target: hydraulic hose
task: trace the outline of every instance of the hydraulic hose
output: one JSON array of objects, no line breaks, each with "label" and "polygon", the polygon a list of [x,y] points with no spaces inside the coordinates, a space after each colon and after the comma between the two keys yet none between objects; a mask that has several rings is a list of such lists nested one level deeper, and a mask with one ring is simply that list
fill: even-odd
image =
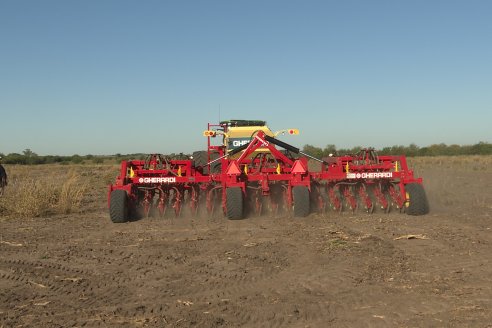
[{"label": "hydraulic hose", "polygon": [[264,136],[264,137],[267,141],[277,145],[283,148],[293,152],[297,154],[301,153],[302,155],[302,152],[300,152],[299,148],[297,148],[284,142],[274,138],[267,135]]},{"label": "hydraulic hose", "polygon": [[228,153],[214,160],[213,160],[206,164],[209,165],[220,160],[225,157],[234,155],[246,149],[249,145],[249,143],[248,143],[232,150]]},{"label": "hydraulic hose", "polygon": [[231,156],[236,154],[244,150],[249,146],[249,141],[248,143],[234,149],[228,153],[228,156]]},{"label": "hydraulic hose", "polygon": [[327,162],[312,156],[301,151],[297,148],[284,142],[274,138],[267,135],[264,136],[265,140],[283,148],[293,152],[297,154],[300,154],[317,161],[325,164],[329,164]]}]

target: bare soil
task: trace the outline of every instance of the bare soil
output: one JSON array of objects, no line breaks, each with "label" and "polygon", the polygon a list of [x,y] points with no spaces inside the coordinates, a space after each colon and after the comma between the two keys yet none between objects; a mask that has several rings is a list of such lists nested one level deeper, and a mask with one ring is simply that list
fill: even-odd
[{"label": "bare soil", "polygon": [[414,163],[422,176],[431,206],[431,214],[419,218],[397,213],[342,213],[314,214],[302,219],[283,217],[254,217],[238,221],[229,221],[221,217],[193,219],[188,217],[170,219],[148,218],[125,224],[111,224],[105,205],[106,190],[102,184],[90,197],[81,213],[47,218],[20,218],[0,219],[0,327],[308,327],[492,327],[492,170],[480,167],[474,169],[458,163]]}]

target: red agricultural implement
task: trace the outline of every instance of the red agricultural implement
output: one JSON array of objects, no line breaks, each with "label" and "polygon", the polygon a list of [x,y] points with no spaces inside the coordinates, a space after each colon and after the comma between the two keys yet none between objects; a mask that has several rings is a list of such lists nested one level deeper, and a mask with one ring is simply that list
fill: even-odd
[{"label": "red agricultural implement", "polygon": [[[313,211],[324,212],[331,209],[337,211],[362,209],[370,213],[376,209],[387,212],[394,208],[412,215],[422,215],[428,213],[429,207],[421,178],[415,178],[412,171],[408,168],[405,156],[378,156],[373,148],[363,149],[356,155],[333,156],[320,160],[302,152],[297,148],[278,139],[279,134],[299,134],[295,128],[273,133],[263,121],[232,120],[210,125],[203,135],[207,137],[207,151],[195,152],[190,159],[181,160],[171,159],[159,154],[151,154],[144,160],[122,161],[119,175],[114,185],[109,186],[108,201],[111,220],[115,222],[125,222],[141,216],[162,215],[180,216],[184,209],[191,215],[213,215],[221,210],[228,219],[241,219],[249,215],[277,214],[282,212],[303,218]],[[313,166],[317,166],[317,170],[309,170]],[[215,139],[221,140],[214,146]]]}]

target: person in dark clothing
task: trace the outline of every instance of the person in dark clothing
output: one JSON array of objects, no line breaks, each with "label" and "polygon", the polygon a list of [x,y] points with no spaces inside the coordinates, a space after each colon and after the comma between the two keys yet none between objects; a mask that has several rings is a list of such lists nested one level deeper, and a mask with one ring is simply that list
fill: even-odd
[{"label": "person in dark clothing", "polygon": [[[0,162],[0,195],[2,195],[4,191],[4,189],[7,185],[7,174],[4,167],[3,167]],[[1,158],[0,156],[0,160],[1,162]]]}]

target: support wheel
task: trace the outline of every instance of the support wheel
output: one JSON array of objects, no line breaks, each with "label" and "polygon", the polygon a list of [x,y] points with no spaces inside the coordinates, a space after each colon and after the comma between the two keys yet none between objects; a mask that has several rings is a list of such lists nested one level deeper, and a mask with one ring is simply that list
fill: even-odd
[{"label": "support wheel", "polygon": [[128,197],[126,191],[122,190],[112,190],[110,197],[110,218],[113,223],[123,223],[129,221],[128,208]]},{"label": "support wheel", "polygon": [[208,174],[208,168],[206,165],[208,161],[208,155],[207,151],[194,151],[192,155],[195,167],[202,167],[203,169],[203,174]]},{"label": "support wheel", "polygon": [[243,206],[244,202],[242,189],[239,187],[226,188],[226,214],[227,218],[231,220],[235,220],[242,219],[244,211]]},{"label": "support wheel", "polygon": [[418,183],[410,183],[405,186],[407,200],[405,204],[406,208],[406,213],[409,215],[416,215],[414,216],[423,215],[429,213],[429,206],[426,194],[424,189],[422,185]]},{"label": "support wheel", "polygon": [[310,197],[308,188],[304,186],[295,186],[292,188],[293,198],[293,208],[295,217],[306,217],[310,212]]},{"label": "support wheel", "polygon": [[[202,173],[206,175],[213,173],[220,173],[221,171],[221,162],[219,161],[212,163],[209,168],[208,164],[207,166],[208,160],[208,156],[209,156],[207,151],[195,151],[192,155],[195,167],[201,167],[202,169]],[[218,153],[214,152],[210,154],[210,160],[213,160],[218,158]]]},{"label": "support wheel", "polygon": [[211,164],[211,173],[213,174],[217,174],[222,172],[222,166],[220,161],[218,161]]}]

